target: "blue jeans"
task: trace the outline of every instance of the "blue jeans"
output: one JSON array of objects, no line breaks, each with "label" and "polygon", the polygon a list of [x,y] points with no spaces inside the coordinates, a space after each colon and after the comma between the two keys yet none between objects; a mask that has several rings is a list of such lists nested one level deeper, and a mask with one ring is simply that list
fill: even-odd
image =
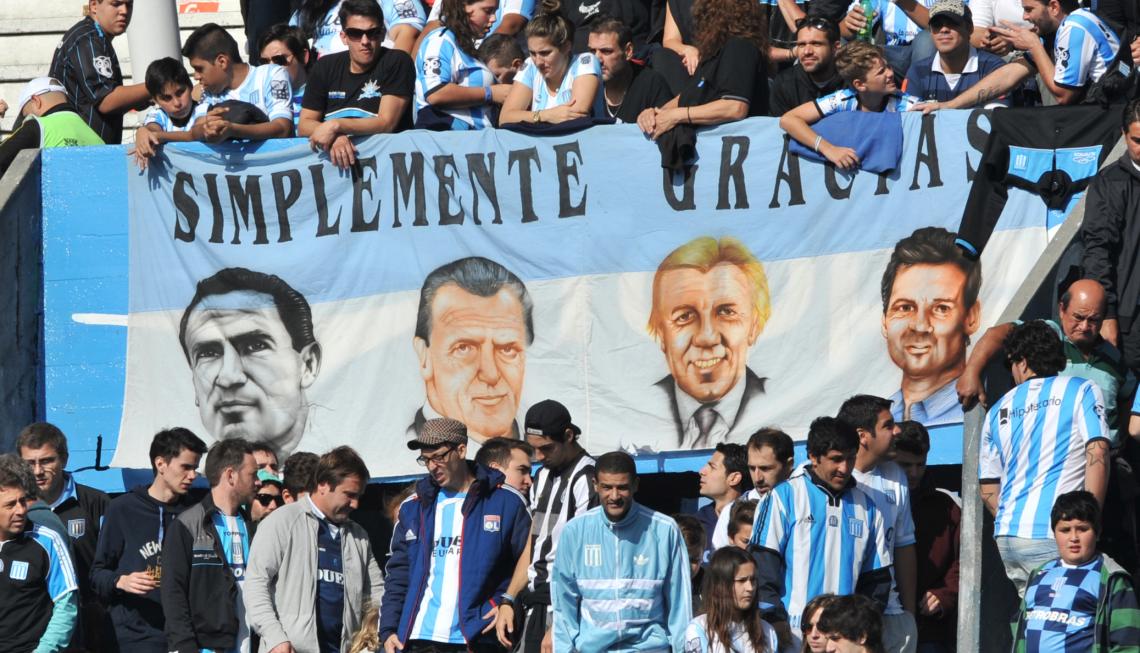
[{"label": "blue jeans", "polygon": [[1024,598],[1029,575],[1033,570],[1047,562],[1058,557],[1057,543],[1052,539],[1032,539],[1007,536],[996,536],[995,540],[1007,575],[1017,588],[1019,597]]}]

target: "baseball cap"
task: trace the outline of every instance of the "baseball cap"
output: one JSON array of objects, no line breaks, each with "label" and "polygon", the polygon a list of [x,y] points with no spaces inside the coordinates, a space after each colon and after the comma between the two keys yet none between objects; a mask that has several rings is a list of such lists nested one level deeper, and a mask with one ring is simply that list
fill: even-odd
[{"label": "baseball cap", "polygon": [[21,113],[25,105],[34,97],[51,92],[60,92],[66,94],[66,90],[59,81],[51,77],[39,77],[32,80],[25,85],[18,98],[16,109],[17,114]]},{"label": "baseball cap", "polygon": [[258,470],[257,475],[258,480],[263,484],[268,483],[272,483],[283,487],[283,479],[269,470],[261,469],[263,470]]},{"label": "baseball cap", "polygon": [[547,437],[562,438],[567,428],[572,429],[575,434],[581,434],[581,429],[572,423],[570,414],[566,407],[555,400],[547,399],[532,406],[528,411],[525,418],[525,434]]},{"label": "baseball cap", "polygon": [[456,445],[467,444],[468,438],[466,426],[460,421],[445,417],[426,420],[418,436],[407,443],[409,449],[435,448],[441,445],[450,444]]},{"label": "baseball cap", "polygon": [[943,15],[953,20],[958,23],[971,23],[972,21],[970,10],[962,0],[938,0],[929,8],[929,19],[931,20],[939,15]]}]

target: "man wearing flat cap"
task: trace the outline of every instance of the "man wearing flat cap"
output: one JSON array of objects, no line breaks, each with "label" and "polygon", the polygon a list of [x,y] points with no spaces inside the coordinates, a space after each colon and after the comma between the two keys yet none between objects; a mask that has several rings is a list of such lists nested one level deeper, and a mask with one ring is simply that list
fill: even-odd
[{"label": "man wearing flat cap", "polygon": [[492,628],[517,559],[523,553],[531,522],[524,496],[506,484],[502,473],[466,460],[468,433],[465,424],[450,418],[427,419],[414,439],[408,442],[409,449],[418,450],[417,463],[427,468],[428,475],[417,483],[416,492],[401,504],[394,530],[378,632],[386,653],[428,651],[500,651]]}]

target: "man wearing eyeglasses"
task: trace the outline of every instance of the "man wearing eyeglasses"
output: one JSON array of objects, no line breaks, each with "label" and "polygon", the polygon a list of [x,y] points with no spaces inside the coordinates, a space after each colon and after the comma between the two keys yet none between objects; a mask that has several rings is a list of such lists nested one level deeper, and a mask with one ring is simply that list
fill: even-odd
[{"label": "man wearing eyeglasses", "polygon": [[412,126],[407,109],[414,91],[415,73],[411,58],[404,51],[386,48],[381,45],[385,32],[381,9],[374,0],[344,0],[339,12],[342,27],[341,38],[349,50],[322,57],[314,66],[309,76],[297,131],[301,137],[309,137],[312,149],[325,152],[334,164],[343,169],[355,164],[356,152],[350,137],[397,132]]},{"label": "man wearing eyeglasses", "polygon": [[834,61],[839,45],[839,29],[832,21],[821,17],[807,17],[797,21],[796,39],[793,51],[796,59],[796,64],[778,73],[773,79],[770,91],[770,116],[777,117],[802,104],[841,90],[844,82],[836,70]]},{"label": "man wearing eyeglasses", "polygon": [[257,477],[260,482],[260,488],[249,505],[251,518],[254,523],[258,523],[285,503],[282,495],[283,483],[281,478],[272,472],[264,469],[257,471]]},{"label": "man wearing eyeglasses", "polygon": [[503,473],[466,461],[468,430],[462,422],[448,418],[428,419],[419,434],[407,447],[421,452],[416,461],[427,468],[429,474],[417,483],[416,492],[401,504],[393,535],[385,592],[381,605],[379,632],[385,653],[501,651],[493,631],[496,615],[516,562],[524,550],[531,523],[523,495],[504,483]]}]

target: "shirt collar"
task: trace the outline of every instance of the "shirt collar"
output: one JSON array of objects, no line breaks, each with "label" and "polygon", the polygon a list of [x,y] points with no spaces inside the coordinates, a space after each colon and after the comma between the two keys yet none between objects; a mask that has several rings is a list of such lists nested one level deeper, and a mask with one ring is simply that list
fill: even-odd
[{"label": "shirt collar", "polygon": [[[968,59],[963,69],[961,74],[973,73],[978,71],[978,67],[979,63],[976,49],[970,46]],[[941,55],[939,54],[933,58],[932,65],[932,71],[945,75],[941,63]]]},{"label": "shirt collar", "polygon": [[337,525],[329,521],[324,514],[315,504],[310,495],[306,495],[305,499],[308,503],[311,511],[318,519],[321,522],[327,526],[334,538],[339,534],[340,527]]},{"label": "shirt collar", "polygon": [[48,506],[54,511],[57,507],[61,505],[70,498],[77,498],[76,485],[72,476],[65,473],[65,484],[58,498]]},{"label": "shirt collar", "polygon": [[[744,393],[745,386],[747,382],[747,369],[744,375],[736,382],[728,393],[718,401],[708,404],[715,408],[719,416],[725,421],[727,428],[731,429],[736,419]],[[693,421],[696,411],[706,404],[692,397],[681,389],[674,378],[674,387],[679,413],[682,417],[683,423],[686,427]]]},{"label": "shirt collar", "polygon": [[[901,389],[890,398],[892,402],[892,415],[896,420],[903,419],[907,408],[911,409],[907,418],[931,426],[947,423],[962,421],[956,386],[957,379],[953,379],[923,400],[914,402],[905,406]],[[957,410],[958,415],[951,415]]]}]

